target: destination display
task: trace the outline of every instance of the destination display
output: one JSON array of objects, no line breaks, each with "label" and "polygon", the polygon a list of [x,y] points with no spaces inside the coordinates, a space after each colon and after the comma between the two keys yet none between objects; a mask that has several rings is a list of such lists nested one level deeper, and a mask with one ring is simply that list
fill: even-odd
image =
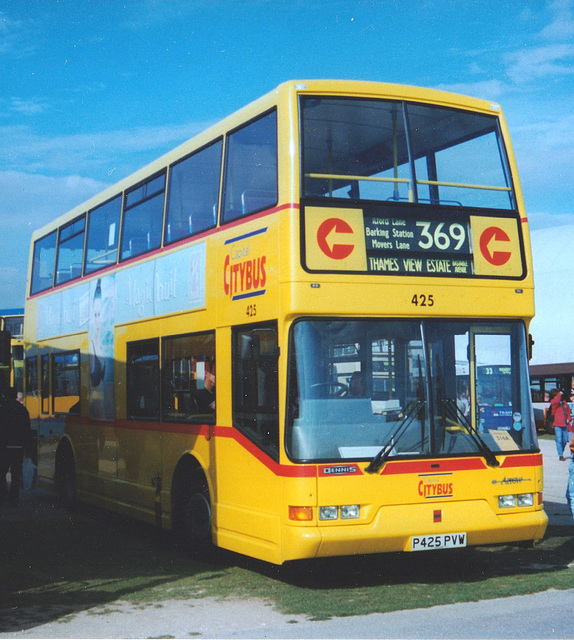
[{"label": "destination display", "polygon": [[371,274],[456,277],[497,277],[520,278],[524,276],[524,262],[519,223],[517,217],[485,215],[462,209],[420,208],[405,205],[404,214],[401,207],[350,208],[307,206],[302,211],[304,233],[303,264],[308,271],[364,272]]},{"label": "destination display", "polygon": [[364,217],[367,270],[373,272],[409,273],[428,274],[452,274],[471,275],[473,264],[470,249],[468,223],[425,221],[392,217]]}]

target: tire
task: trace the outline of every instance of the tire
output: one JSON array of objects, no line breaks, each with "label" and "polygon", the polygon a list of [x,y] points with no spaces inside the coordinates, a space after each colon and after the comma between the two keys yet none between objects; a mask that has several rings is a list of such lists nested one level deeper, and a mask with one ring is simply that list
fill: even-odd
[{"label": "tire", "polygon": [[184,482],[180,481],[173,491],[172,508],[173,527],[176,543],[185,550],[195,559],[203,561],[209,561],[215,558],[216,548],[212,540],[212,514],[210,497],[207,483],[201,472],[197,471],[192,474],[186,473]]}]

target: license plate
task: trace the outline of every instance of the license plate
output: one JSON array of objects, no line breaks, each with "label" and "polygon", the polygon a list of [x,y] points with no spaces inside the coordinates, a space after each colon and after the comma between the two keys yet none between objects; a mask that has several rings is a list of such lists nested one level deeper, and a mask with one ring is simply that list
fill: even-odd
[{"label": "license plate", "polygon": [[452,533],[448,534],[443,534],[420,536],[411,536],[411,551],[418,551],[444,549],[453,548],[466,547],[466,533]]}]

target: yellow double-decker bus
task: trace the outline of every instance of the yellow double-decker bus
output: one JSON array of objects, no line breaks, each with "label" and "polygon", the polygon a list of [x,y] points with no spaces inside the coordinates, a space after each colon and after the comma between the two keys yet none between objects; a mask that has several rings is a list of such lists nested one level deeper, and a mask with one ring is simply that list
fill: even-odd
[{"label": "yellow double-decker bus", "polygon": [[33,234],[26,316],[26,402],[39,432],[39,480],[55,485],[65,501],[84,500],[172,529],[196,554],[208,553],[214,545],[274,563],[313,557],[458,547],[541,539],[548,521],[542,506],[542,459],[536,439],[528,377],[528,324],[534,312],[532,268],[527,220],[506,125],[498,104],[443,92],[372,82],[314,81],[286,83]]}]

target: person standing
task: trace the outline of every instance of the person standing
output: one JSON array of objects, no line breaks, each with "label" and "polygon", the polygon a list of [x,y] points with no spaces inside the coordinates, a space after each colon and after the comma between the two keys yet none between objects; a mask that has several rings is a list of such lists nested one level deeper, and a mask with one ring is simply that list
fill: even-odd
[{"label": "person standing", "polygon": [[[30,417],[27,410],[17,399],[17,393],[15,387],[10,387],[6,394],[6,400],[0,407],[0,504],[3,504],[7,499],[11,507],[17,507],[19,503],[19,493],[21,481],[24,452],[29,446],[31,435]],[[7,478],[8,471],[11,475],[10,489],[8,491]]]},{"label": "person standing", "polygon": [[560,460],[565,462],[564,450],[569,441],[568,435],[568,431],[571,421],[571,414],[568,402],[569,398],[563,394],[563,392],[557,389],[553,389],[550,394],[550,409],[554,417],[553,424],[555,431],[555,437],[557,452]]}]

